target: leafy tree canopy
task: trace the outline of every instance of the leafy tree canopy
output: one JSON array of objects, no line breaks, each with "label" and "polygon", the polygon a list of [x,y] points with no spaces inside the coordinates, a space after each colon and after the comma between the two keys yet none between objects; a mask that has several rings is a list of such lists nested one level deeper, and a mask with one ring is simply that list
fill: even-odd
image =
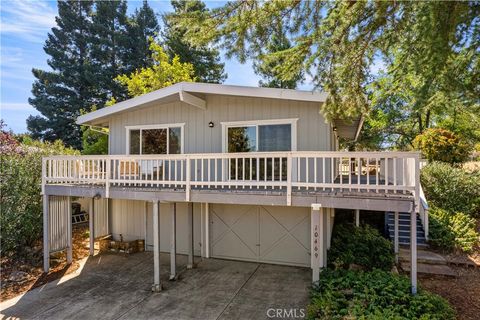
[{"label": "leafy tree canopy", "polygon": [[158,43],[152,41],[150,44],[150,49],[153,53],[152,55],[153,65],[148,68],[142,68],[129,75],[121,75],[116,78],[116,80],[127,88],[129,96],[133,97],[140,95],[184,81],[191,82],[195,81],[193,64],[181,62],[177,55],[173,59],[169,59],[169,57]]},{"label": "leafy tree canopy", "polygon": [[415,136],[427,128],[440,125],[446,120],[460,130],[475,130],[467,123],[459,120],[463,117],[474,118],[473,123],[478,123],[480,88],[479,84],[480,3],[475,1],[465,2],[342,1],[311,1],[279,0],[275,1],[247,1],[229,2],[223,6],[207,11],[185,12],[175,18],[176,24],[186,29],[185,37],[193,43],[202,44],[219,41],[229,56],[236,56],[242,62],[249,58],[258,59],[266,43],[270,43],[280,20],[293,45],[281,51],[265,55],[277,59],[283,58],[283,62],[274,68],[275,72],[286,80],[302,72],[311,74],[315,87],[329,92],[329,98],[323,108],[328,119],[367,116],[367,127],[371,130],[368,135],[383,146],[387,143],[402,148],[410,148]]},{"label": "leafy tree canopy", "polygon": [[280,52],[290,49],[292,46],[280,21],[278,22],[276,31],[273,32],[271,37],[265,48],[265,52],[259,55],[258,58],[253,65],[254,72],[262,77],[263,79],[259,81],[259,85],[264,87],[296,89],[298,83],[303,80],[303,71],[299,71],[298,73],[294,73],[287,78],[286,78],[278,71],[285,59]]},{"label": "leafy tree canopy", "polygon": [[454,164],[463,162],[467,160],[474,146],[468,144],[468,143],[450,131],[443,129],[433,128],[429,128],[415,138],[413,142],[415,148],[422,151],[424,157],[430,161],[439,161]]}]

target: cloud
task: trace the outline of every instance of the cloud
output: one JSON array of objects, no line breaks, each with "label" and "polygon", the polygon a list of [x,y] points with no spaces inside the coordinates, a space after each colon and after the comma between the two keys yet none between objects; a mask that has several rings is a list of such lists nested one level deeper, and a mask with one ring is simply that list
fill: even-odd
[{"label": "cloud", "polygon": [[43,43],[46,39],[47,33],[55,24],[56,9],[47,2],[19,0],[21,1],[2,1],[2,5],[0,9],[1,21],[0,29],[2,36],[10,36],[19,38],[31,42]]}]

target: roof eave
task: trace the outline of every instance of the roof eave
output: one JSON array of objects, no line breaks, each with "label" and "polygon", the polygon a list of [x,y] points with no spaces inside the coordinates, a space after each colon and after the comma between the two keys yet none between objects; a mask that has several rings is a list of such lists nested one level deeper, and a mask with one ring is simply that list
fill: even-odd
[{"label": "roof eave", "polygon": [[226,85],[201,83],[185,82],[182,82],[127,100],[118,103],[107,108],[103,108],[81,116],[77,118],[77,124],[87,124],[112,115],[129,110],[129,109],[143,105],[177,94],[181,95],[182,92],[191,93],[214,94],[236,96],[244,96],[262,98],[282,99],[300,101],[306,101],[324,103],[327,97],[327,93],[321,92],[302,91],[287,89],[264,88]]}]

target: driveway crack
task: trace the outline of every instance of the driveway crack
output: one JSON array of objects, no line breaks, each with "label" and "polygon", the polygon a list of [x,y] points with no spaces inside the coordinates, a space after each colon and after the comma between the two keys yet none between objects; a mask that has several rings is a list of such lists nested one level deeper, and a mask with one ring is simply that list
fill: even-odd
[{"label": "driveway crack", "polygon": [[223,314],[224,314],[227,309],[232,303],[234,299],[235,299],[240,292],[250,280],[254,275],[257,271],[261,265],[262,264],[257,264],[256,268],[255,269],[242,285],[234,294],[226,305],[225,307],[215,320],[219,320]]}]

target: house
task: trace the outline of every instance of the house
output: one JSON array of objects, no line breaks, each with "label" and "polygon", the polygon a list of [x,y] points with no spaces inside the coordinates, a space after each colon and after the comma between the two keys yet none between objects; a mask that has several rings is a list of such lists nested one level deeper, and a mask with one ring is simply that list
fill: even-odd
[{"label": "house", "polygon": [[[80,116],[77,124],[109,128],[109,155],[47,157],[43,159],[43,175],[45,270],[49,270],[49,253],[65,249],[71,261],[71,227],[69,220],[72,197],[88,198],[90,209],[90,240],[108,234],[127,240],[145,239],[146,249],[154,252],[154,289],[160,290],[159,252],[171,252],[171,277],[176,277],[175,258],[177,253],[189,255],[189,266],[193,267],[194,257],[231,259],[308,267],[312,268],[312,281],[319,280],[319,269],[327,265],[327,253],[336,209],[371,210],[383,215],[387,212],[395,212],[395,248],[398,253],[398,212],[408,213],[412,217],[419,215],[426,229],[428,225],[427,213],[423,210],[419,174],[419,154],[410,152],[338,152],[338,137],[355,139],[361,128],[361,119],[349,122],[340,119],[328,123],[320,110],[327,97],[326,93],[305,91],[198,83],[180,83]],[[416,290],[416,218],[411,221],[412,291]]]}]

